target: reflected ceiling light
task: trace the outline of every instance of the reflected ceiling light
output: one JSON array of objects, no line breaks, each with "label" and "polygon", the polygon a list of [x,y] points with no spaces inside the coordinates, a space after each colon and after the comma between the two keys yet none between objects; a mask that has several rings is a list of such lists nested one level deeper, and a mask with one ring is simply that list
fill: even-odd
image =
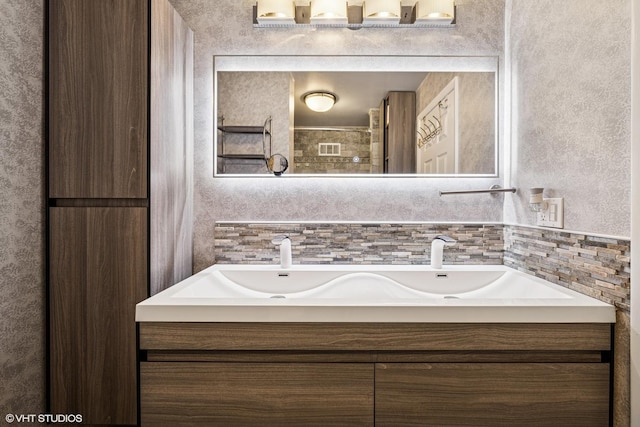
[{"label": "reflected ceiling light", "polygon": [[259,0],[257,4],[257,18],[260,23],[261,18],[267,20],[278,19],[295,19],[295,3],[291,0]]},{"label": "reflected ceiling light", "polygon": [[365,0],[364,5],[364,19],[382,19],[387,20],[394,19],[399,21],[401,13],[401,2],[398,0]]},{"label": "reflected ceiling light", "polygon": [[336,96],[330,92],[320,91],[311,92],[304,95],[303,99],[308,108],[314,111],[319,112],[325,112],[330,110],[333,106],[337,100]]},{"label": "reflected ceiling light", "polygon": [[417,18],[420,19],[443,20],[454,20],[454,0],[419,0],[417,3]]},{"label": "reflected ceiling light", "polygon": [[329,23],[334,24],[343,23],[347,24],[347,2],[343,0],[311,0],[311,6],[310,19],[311,23]]}]

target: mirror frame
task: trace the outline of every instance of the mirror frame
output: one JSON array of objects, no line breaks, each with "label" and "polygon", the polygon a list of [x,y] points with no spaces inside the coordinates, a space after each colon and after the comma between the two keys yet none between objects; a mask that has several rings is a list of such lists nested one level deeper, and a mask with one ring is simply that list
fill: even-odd
[{"label": "mirror frame", "polygon": [[[495,56],[375,56],[368,55],[348,56],[313,55],[303,56],[255,55],[221,55],[213,57],[213,163],[213,171],[216,178],[236,177],[261,178],[303,178],[307,177],[320,178],[385,178],[499,178],[500,121],[500,93],[499,58]],[[261,71],[286,72],[324,71],[369,72],[373,70],[393,72],[491,72],[495,74],[494,132],[495,136],[494,151],[494,172],[487,174],[372,174],[296,174],[284,174],[277,176],[270,174],[241,174],[217,172],[217,156],[218,136],[217,127],[218,107],[218,72],[257,72]]]}]

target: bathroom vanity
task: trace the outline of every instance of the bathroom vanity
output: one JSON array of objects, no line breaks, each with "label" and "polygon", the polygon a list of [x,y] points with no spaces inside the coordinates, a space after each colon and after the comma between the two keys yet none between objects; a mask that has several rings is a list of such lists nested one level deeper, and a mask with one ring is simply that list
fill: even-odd
[{"label": "bathroom vanity", "polygon": [[137,305],[139,328],[141,425],[320,425],[408,425],[609,426],[613,307],[596,300],[502,266],[448,267],[441,269],[418,266],[294,266],[284,271],[276,266],[214,266]]}]

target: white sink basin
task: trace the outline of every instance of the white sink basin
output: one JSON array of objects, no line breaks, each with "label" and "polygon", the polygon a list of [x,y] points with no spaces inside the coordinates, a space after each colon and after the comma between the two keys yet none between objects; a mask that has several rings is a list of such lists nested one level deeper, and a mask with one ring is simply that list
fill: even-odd
[{"label": "white sink basin", "polygon": [[447,266],[441,270],[425,266],[411,266],[297,265],[285,270],[278,266],[252,265],[215,265],[138,304],[136,310],[136,321],[255,322],[610,322],[615,322],[615,311],[613,306],[557,285],[503,266]]},{"label": "white sink basin", "polygon": [[298,269],[278,270],[273,268],[251,269],[220,269],[220,274],[238,286],[250,290],[267,293],[296,294],[301,297],[342,297],[346,291],[355,297],[371,297],[380,292],[384,295],[406,295],[406,297],[424,297],[424,292],[438,295],[462,293],[480,289],[500,278],[506,272],[498,270],[473,271],[443,270],[424,270],[426,268],[397,270],[371,268],[371,266],[348,269],[336,267],[332,269],[319,269],[317,265],[314,269]]},{"label": "white sink basin", "polygon": [[264,298],[363,299],[369,300],[373,299],[460,298],[502,298],[506,297],[537,298],[570,298],[565,294],[536,282],[528,283],[527,287],[519,286],[513,281],[518,277],[508,273],[503,269],[485,269],[463,270],[457,269],[427,270],[423,267],[418,269],[389,270],[367,267],[372,271],[362,271],[362,266],[358,269],[306,267],[283,270],[267,266],[249,269],[245,266],[239,269],[234,266],[227,266],[211,272],[209,283],[203,286],[194,285],[173,294],[173,298],[192,298],[196,297],[221,298]]}]

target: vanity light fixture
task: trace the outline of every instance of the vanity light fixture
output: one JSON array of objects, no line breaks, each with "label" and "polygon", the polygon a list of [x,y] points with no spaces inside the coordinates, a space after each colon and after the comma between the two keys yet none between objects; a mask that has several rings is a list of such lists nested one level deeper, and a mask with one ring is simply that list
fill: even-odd
[{"label": "vanity light fixture", "polygon": [[357,29],[366,28],[450,28],[455,27],[456,15],[456,7],[453,0],[357,0],[295,0],[257,0],[253,8],[253,27],[258,28],[290,28],[298,26],[325,27]]},{"label": "vanity light fixture", "polygon": [[418,21],[434,21],[453,22],[455,15],[455,11],[454,0],[419,0],[416,4],[416,16]]},{"label": "vanity light fixture", "polygon": [[398,0],[365,0],[364,4],[363,23],[370,22],[378,22],[397,23],[400,21],[401,11],[401,2]]},{"label": "vanity light fixture", "polygon": [[295,3],[291,0],[259,0],[257,4],[257,16],[256,18],[259,23],[264,23],[277,21],[280,23],[288,23],[295,24]]},{"label": "vanity light fixture", "polygon": [[338,99],[334,94],[324,91],[317,91],[315,92],[310,92],[304,95],[303,99],[308,108],[313,111],[320,112],[325,112],[330,110]]},{"label": "vanity light fixture", "polygon": [[311,5],[310,20],[311,24],[348,24],[347,11],[347,2],[343,0],[312,0]]}]

